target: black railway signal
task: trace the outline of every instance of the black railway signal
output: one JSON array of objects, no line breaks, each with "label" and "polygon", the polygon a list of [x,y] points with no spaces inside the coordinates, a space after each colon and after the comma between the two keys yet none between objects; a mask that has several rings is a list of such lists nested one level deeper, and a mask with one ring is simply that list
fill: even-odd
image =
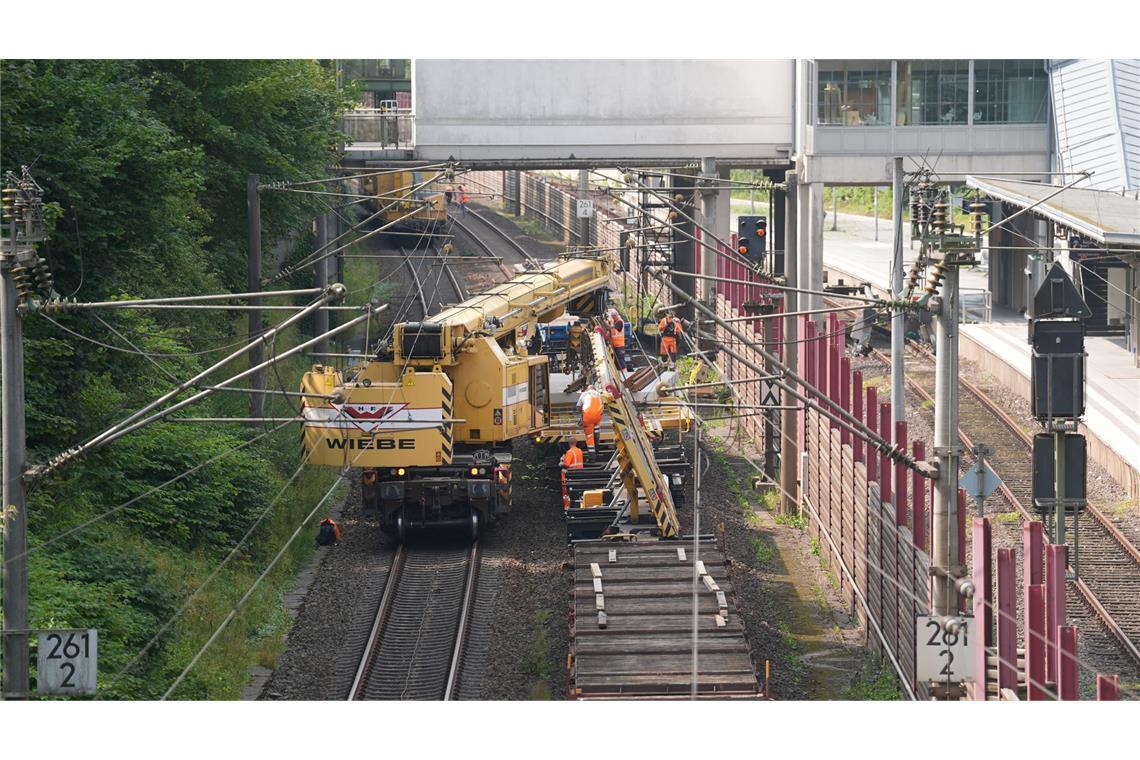
[{"label": "black railway signal", "polygon": [[739,254],[758,265],[763,261],[766,248],[767,226],[767,220],[766,216],[750,215],[740,215],[738,219],[737,250]]}]

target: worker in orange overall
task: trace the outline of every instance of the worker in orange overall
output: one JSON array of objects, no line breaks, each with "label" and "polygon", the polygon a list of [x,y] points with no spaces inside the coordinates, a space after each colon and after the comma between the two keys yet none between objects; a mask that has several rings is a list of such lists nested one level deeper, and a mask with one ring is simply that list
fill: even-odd
[{"label": "worker in orange overall", "polygon": [[658,328],[660,343],[659,349],[662,365],[675,370],[677,350],[677,341],[683,330],[680,320],[671,312],[667,312],[665,316],[659,321]]},{"label": "worker in orange overall", "polygon": [[326,546],[341,542],[342,535],[340,526],[331,518],[327,517],[320,522],[316,541],[318,545]]},{"label": "worker in orange overall", "polygon": [[620,315],[615,309],[611,309],[610,314],[610,341],[615,357],[618,369],[621,373],[627,370],[627,364],[625,354],[625,324]]},{"label": "worker in orange overall", "polygon": [[591,383],[581,395],[577,404],[580,416],[579,423],[584,429],[587,446],[597,455],[597,443],[593,431],[600,426],[603,409],[603,401],[602,394]]},{"label": "worker in orange overall", "polygon": [[561,462],[561,479],[564,509],[570,508],[570,500],[568,491],[567,472],[570,469],[578,469],[584,467],[584,456],[581,448],[579,448],[577,439],[573,439],[568,449],[563,456]]}]

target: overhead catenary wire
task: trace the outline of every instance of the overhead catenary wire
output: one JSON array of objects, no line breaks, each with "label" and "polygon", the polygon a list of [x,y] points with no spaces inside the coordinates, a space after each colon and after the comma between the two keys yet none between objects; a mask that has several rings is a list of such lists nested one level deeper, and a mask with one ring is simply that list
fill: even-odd
[{"label": "overhead catenary wire", "polygon": [[180,379],[160,364],[154,357],[150,356],[143,351],[129,339],[104,320],[98,314],[94,314],[95,318],[109,330],[123,341],[134,350],[138,355],[142,356],[177,385],[181,383]]},{"label": "overhead catenary wire", "polygon": [[[806,497],[799,501],[785,490],[777,480],[768,477],[758,465],[749,457],[744,457],[745,461],[767,482],[786,496],[794,503],[807,503],[809,511],[815,519],[820,530],[830,536],[827,526],[820,521],[820,517]],[[929,603],[922,599],[901,586],[896,578],[888,574],[886,570],[866,557],[865,559],[869,567],[874,569],[886,580],[896,587],[898,591],[923,606]],[[886,516],[868,509],[868,514],[872,515],[882,525],[897,535],[906,527],[897,525],[893,519],[888,520]],[[1076,662],[1088,672],[1097,673],[1097,669],[1085,660],[1076,657]],[[994,604],[989,603],[990,610],[1017,624],[1017,616],[1009,616],[999,611]],[[797,444],[781,430],[780,435],[784,443],[795,447]],[[852,588],[856,588],[856,583],[848,576]],[[837,552],[837,556],[842,556],[833,544],[832,549]],[[1046,688],[1044,684],[1034,683],[1042,688]],[[1014,663],[1004,663],[1013,666],[1020,671]],[[1134,696],[1140,697],[1140,692],[1136,692]],[[1047,643],[1046,639],[1041,639]]]},{"label": "overhead catenary wire", "polygon": [[288,488],[297,478],[316,449],[314,448],[303,458],[291,475],[259,514],[253,522],[225,556],[211,571],[202,583],[185,599],[183,603],[124,667],[113,676],[108,688],[139,662],[165,634],[177,619],[181,617],[199,595],[239,553],[241,549],[280,500]]},{"label": "overhead catenary wire", "polygon": [[305,527],[344,481],[346,476],[340,474],[324,495],[296,528],[267,566],[246,591],[211,635],[162,696],[163,701],[169,698],[217,638],[222,633],[258,587],[271,572]]},{"label": "overhead catenary wire", "polygon": [[[411,197],[417,192],[432,183],[438,181],[438,177],[432,177],[420,183],[399,187],[396,191],[407,190],[407,197],[395,200],[385,205],[358,223],[350,225],[345,231],[295,263],[285,267],[275,275],[262,281],[264,285],[270,285],[285,279],[294,273],[320,262],[353,245],[380,233],[421,212],[428,202]],[[330,251],[328,249],[396,205],[403,202],[416,205],[415,209],[387,224],[383,224],[375,230],[371,230],[354,240]]]},{"label": "overhead catenary wire", "polygon": [[[823,527],[824,532],[828,539],[828,540],[836,554],[839,555],[839,552],[832,539],[829,532]],[[893,578],[886,575],[882,568],[875,566],[876,570],[885,577],[891,582],[898,586],[897,580]],[[848,578],[853,588],[857,588],[855,583],[848,569],[844,566],[844,571]],[[819,521],[819,516],[814,511],[809,503],[808,505],[809,509],[812,513],[817,523],[822,525]],[[900,669],[899,671],[900,679],[904,684],[907,684],[907,679]],[[758,471],[763,475],[763,471],[758,468],[755,463],[748,459],[749,463]],[[880,637],[883,642],[885,648],[889,648],[886,642],[886,639],[882,635],[881,631],[879,631]],[[925,604],[925,602],[912,594],[909,595],[916,601]],[[873,618],[868,607],[867,609],[868,618],[873,620]],[[736,391],[734,387],[729,386],[732,393],[736,396]],[[686,341],[689,341],[688,335],[682,334]],[[794,501],[796,501],[794,497],[790,494],[786,494]],[[763,283],[754,283],[762,287],[763,287]],[[815,336],[815,339],[818,339],[824,336]],[[1096,669],[1089,668],[1086,664],[1086,668],[1090,670],[1094,670]],[[877,622],[878,621],[874,621],[875,626],[878,627]],[[770,478],[765,477],[764,479],[771,480]],[[900,587],[900,591],[906,591]],[[909,685],[907,685],[907,690],[909,691]],[[882,519],[881,516],[876,516],[880,519]],[[865,600],[861,599],[865,605]],[[1012,664],[1016,667],[1016,663]],[[837,295],[835,294],[827,294],[830,295]],[[788,437],[784,436],[785,440]],[[780,486],[776,483],[777,487]],[[820,409],[815,411],[821,411]],[[770,481],[774,483],[776,481]],[[783,491],[782,487],[780,490]]]},{"label": "overhead catenary wire", "polygon": [[[30,473],[37,478],[44,476],[79,457],[104,446],[142,427],[199,401],[217,391],[201,390],[193,395],[166,408],[159,410],[142,419],[138,419],[161,404],[152,402],[148,410],[140,410],[127,420],[121,421],[89,441],[55,456],[45,464],[30,468]],[[353,327],[388,307],[370,308],[364,314],[265,361],[216,384],[223,387],[243,379],[272,366],[275,362],[299,352],[323,340]],[[167,401],[186,388],[180,387],[164,395]],[[203,374],[193,379],[195,383],[203,379]]]},{"label": "overhead catenary wire", "polygon": [[[931,473],[925,468],[920,466],[905,452],[899,450],[889,441],[874,431],[835,401],[824,394],[816,387],[791,370],[776,356],[761,348],[756,348],[763,358],[782,373],[784,379],[772,381],[778,386],[799,400],[890,457],[905,464],[926,477],[931,477]],[[649,273],[674,291],[676,295],[689,300],[696,309],[715,319],[717,315],[705,304],[690,296],[674,284],[664,279],[656,272]],[[720,325],[723,329],[742,342],[749,342],[747,338],[731,325]],[[743,357],[738,357],[739,361],[754,371],[764,374],[766,370]],[[791,383],[797,384],[816,397],[812,398],[797,390]],[[830,406],[831,410],[825,409],[821,402]]]},{"label": "overhead catenary wire", "polygon": [[[761,479],[774,487],[793,501],[805,506],[821,532],[825,535],[851,587],[860,597],[861,602],[865,605],[865,597],[842,558],[843,554],[835,544],[827,525],[822,520],[811,501],[805,497],[798,501],[781,486],[777,480],[770,478],[748,456],[744,460],[760,475]],[[869,557],[862,558],[869,569],[873,569],[880,577],[894,586],[898,593],[925,607],[929,602],[901,585],[899,581],[884,568]],[[868,514],[873,516],[883,527],[888,529],[898,536],[906,526],[900,526],[882,514],[878,514],[873,510],[868,510]],[[863,606],[869,621],[872,620],[885,650],[892,651],[881,631],[881,625],[873,616],[868,606]],[[994,614],[1001,616],[1017,625],[1019,622],[1016,615],[1011,616],[1001,611],[990,601],[987,605]],[[1087,673],[1098,673],[1097,668],[1081,658],[1073,658]],[[1013,667],[1019,672],[1024,672],[1017,664],[1004,660],[998,653],[993,654],[1000,662]],[[1052,691],[1045,684],[1033,681],[1035,685],[1048,692]],[[899,671],[900,681],[906,684],[908,678]],[[1047,637],[1036,634],[1042,643],[1048,644]],[[788,443],[796,444],[781,432],[781,437]],[[1123,692],[1140,698],[1140,692],[1133,694],[1124,688]]]},{"label": "overhead catenary wire", "polygon": [[78,456],[78,451],[93,447],[122,428],[173,399],[180,393],[203,381],[206,377],[237,359],[246,355],[250,347],[282,330],[303,318],[306,314],[342,294],[344,286],[329,286],[321,297],[313,301],[303,310],[289,317],[273,328],[265,332],[251,343],[243,343],[243,348],[236,350],[206,369],[172,389],[125,418],[92,436],[82,443],[50,459],[48,464],[32,469],[37,476],[46,475],[66,462]]},{"label": "overhead catenary wire", "polygon": [[[348,180],[360,179],[406,172],[410,170],[404,167],[385,169],[348,175],[301,181],[288,181],[267,183],[259,185],[258,190],[282,190],[314,184],[329,183],[336,183]],[[436,169],[443,169],[447,167],[447,163],[437,163],[413,167],[415,171],[428,171]],[[333,170],[346,171],[358,171],[354,168],[338,167]]]},{"label": "overhead catenary wire", "polygon": [[75,534],[140,501],[222,459],[276,432],[290,423],[283,423],[275,428],[260,433],[256,436],[240,443],[188,469],[150,489],[94,516],[71,528],[53,537],[28,548],[23,555],[14,555],[4,561],[13,561],[21,557],[41,550]]},{"label": "overhead catenary wire", "polygon": [[[857,590],[859,596],[869,623],[876,633],[884,650],[887,654],[899,679],[900,683],[904,685],[909,697],[913,700],[917,697],[909,684],[909,679],[899,663],[897,654],[891,647],[879,621],[875,617],[861,590]],[[770,480],[782,491],[784,491],[775,480],[771,480],[757,464],[749,457],[743,457],[762,477]],[[840,561],[841,568],[852,588],[857,589],[857,585],[845,563]],[[729,385],[729,390],[732,396],[739,402],[739,393],[735,385]],[[828,532],[823,530],[833,550],[840,556]],[[694,344],[686,333],[682,333],[682,337],[692,348]],[[724,377],[724,372],[713,362],[709,363]],[[790,500],[794,503],[802,503],[789,493]],[[790,440],[781,428],[780,433],[785,440]],[[781,450],[788,450],[782,446]],[[792,440],[793,446],[797,444]]]},{"label": "overhead catenary wire", "polygon": [[[108,344],[80,333],[65,326],[41,312],[37,316],[76,338],[104,348],[122,353],[158,358],[191,358],[220,352],[241,345],[248,345],[248,340],[244,339],[199,351],[179,353],[162,353],[150,351],[138,351]],[[266,327],[262,332],[272,328]]]},{"label": "overhead catenary wire", "polygon": [[[631,191],[644,190],[665,203],[671,209],[702,232],[703,237],[699,238],[667,220],[662,223],[675,233],[681,235],[697,245],[710,251],[715,255],[745,266],[750,271],[756,272],[754,264],[739,253],[720,238],[687,214],[673,201],[655,192],[655,189],[642,186],[628,186]],[[609,195],[616,201],[638,211],[642,210],[639,206],[622,198]],[[706,235],[721,246],[719,247],[702,239]]]}]

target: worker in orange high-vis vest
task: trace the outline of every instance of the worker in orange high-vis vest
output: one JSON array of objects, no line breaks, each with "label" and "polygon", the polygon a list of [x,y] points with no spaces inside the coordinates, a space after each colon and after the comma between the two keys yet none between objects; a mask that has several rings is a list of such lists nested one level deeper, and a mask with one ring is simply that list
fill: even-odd
[{"label": "worker in orange high-vis vest", "polygon": [[626,371],[627,367],[625,352],[625,324],[620,315],[616,310],[611,309],[610,314],[610,341],[615,357],[618,369],[622,372]]},{"label": "worker in orange high-vis vest", "polygon": [[570,446],[563,456],[561,462],[561,479],[564,509],[570,508],[570,500],[568,490],[567,475],[567,471],[571,469],[578,469],[584,467],[584,455],[582,449],[579,448],[578,441],[575,439],[571,441]]},{"label": "worker in orange high-vis vest", "polygon": [[591,384],[580,396],[577,406],[580,415],[579,422],[584,429],[587,446],[597,455],[597,444],[594,434],[595,429],[600,426],[603,409],[603,401],[602,394]]},{"label": "worker in orange high-vis vest", "polygon": [[680,320],[673,314],[669,312],[659,321],[658,332],[660,341],[659,352],[661,357],[662,365],[674,370],[676,360],[678,339],[683,330]]}]

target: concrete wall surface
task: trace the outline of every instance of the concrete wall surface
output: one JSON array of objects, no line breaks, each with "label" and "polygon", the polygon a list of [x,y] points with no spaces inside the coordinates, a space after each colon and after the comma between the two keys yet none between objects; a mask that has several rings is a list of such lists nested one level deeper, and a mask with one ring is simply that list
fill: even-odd
[{"label": "concrete wall surface", "polygon": [[933,164],[942,179],[961,182],[966,174],[999,174],[1003,172],[1041,172],[1043,180],[1049,168],[1049,127],[1045,124],[1013,124],[1005,125],[890,127],[807,127],[807,163],[804,182],[822,181],[831,184],[869,184],[889,182],[891,177],[891,158],[896,155],[911,157],[904,163],[907,171],[917,168],[919,157]]},{"label": "concrete wall surface", "polygon": [[413,84],[417,159],[480,159],[607,158],[718,158],[772,160],[787,159],[793,142],[793,60],[416,60]]}]

